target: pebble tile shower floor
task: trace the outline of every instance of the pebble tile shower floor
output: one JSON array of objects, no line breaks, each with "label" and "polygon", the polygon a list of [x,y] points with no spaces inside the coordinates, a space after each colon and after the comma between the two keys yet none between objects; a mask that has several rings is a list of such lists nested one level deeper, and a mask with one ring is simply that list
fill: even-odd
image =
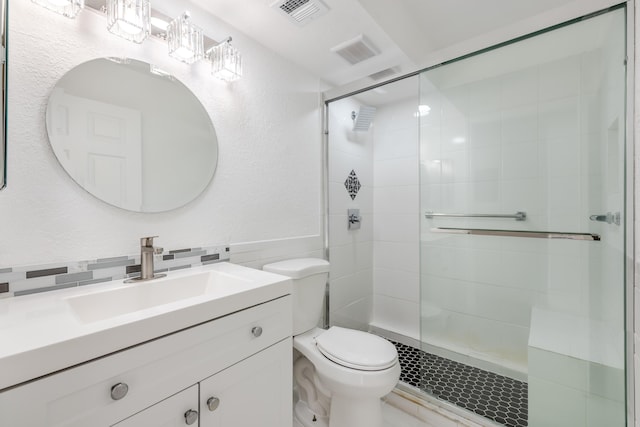
[{"label": "pebble tile shower floor", "polygon": [[401,367],[401,381],[438,398],[464,408],[484,417],[509,427],[526,427],[528,414],[528,398],[527,383],[519,381],[431,354],[400,343],[392,341],[398,350]]}]

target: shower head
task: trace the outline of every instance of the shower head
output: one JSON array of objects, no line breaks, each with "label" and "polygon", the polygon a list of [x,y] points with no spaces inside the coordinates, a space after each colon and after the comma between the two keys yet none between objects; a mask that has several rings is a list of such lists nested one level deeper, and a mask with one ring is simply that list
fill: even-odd
[{"label": "shower head", "polygon": [[360,106],[359,111],[357,115],[355,111],[352,112],[353,126],[353,131],[368,131],[371,123],[375,117],[376,109],[375,107],[367,106]]}]

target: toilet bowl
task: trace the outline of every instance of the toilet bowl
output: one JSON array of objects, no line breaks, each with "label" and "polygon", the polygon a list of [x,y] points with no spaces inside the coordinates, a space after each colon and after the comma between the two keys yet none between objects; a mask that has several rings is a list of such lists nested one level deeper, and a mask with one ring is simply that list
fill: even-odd
[{"label": "toilet bowl", "polygon": [[335,326],[325,330],[316,326],[320,319],[325,286],[329,269],[329,262],[320,259],[306,258],[291,260],[265,265],[264,270],[288,276],[293,280],[294,332],[293,347],[301,355],[294,364],[294,377],[300,398],[295,407],[294,418],[305,427],[382,427],[381,404],[380,398],[392,391],[399,379],[400,367],[395,346],[383,338],[364,332]]}]

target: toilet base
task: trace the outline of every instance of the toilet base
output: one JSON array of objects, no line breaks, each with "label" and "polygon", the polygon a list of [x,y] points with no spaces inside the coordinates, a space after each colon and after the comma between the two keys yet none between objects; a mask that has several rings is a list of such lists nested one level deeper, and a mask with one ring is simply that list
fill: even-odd
[{"label": "toilet base", "polygon": [[313,413],[309,408],[306,402],[300,400],[295,404],[294,411],[294,418],[298,423],[304,427],[329,427],[328,417],[321,417]]},{"label": "toilet base", "polygon": [[330,413],[329,427],[382,427],[382,403],[380,399],[359,399],[347,398],[336,396],[338,398],[332,399]]}]

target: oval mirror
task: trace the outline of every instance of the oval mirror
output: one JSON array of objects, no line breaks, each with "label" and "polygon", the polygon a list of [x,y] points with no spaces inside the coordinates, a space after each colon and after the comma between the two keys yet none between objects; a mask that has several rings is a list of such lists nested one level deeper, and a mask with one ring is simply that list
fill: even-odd
[{"label": "oval mirror", "polygon": [[57,83],[50,96],[46,112],[46,126],[52,148],[60,163],[73,180],[90,193],[105,202],[127,210],[141,212],[161,212],[181,207],[200,195],[212,179],[217,163],[218,151],[216,134],[208,113],[193,93],[174,77],[150,64],[132,59],[100,58],[83,63],[66,73]]}]

